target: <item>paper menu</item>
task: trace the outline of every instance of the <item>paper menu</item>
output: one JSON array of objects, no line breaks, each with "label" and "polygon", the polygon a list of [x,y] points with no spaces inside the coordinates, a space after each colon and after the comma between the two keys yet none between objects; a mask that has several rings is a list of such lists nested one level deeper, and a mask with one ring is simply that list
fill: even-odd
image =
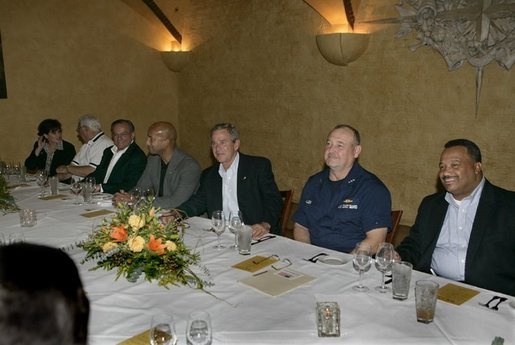
[{"label": "paper menu", "polygon": [[66,197],[65,195],[58,194],[56,195],[51,195],[45,196],[38,198],[41,200],[49,200],[62,199]]},{"label": "paper menu", "polygon": [[479,291],[464,287],[449,283],[442,287],[438,291],[438,299],[450,303],[457,305],[461,305],[475,296],[480,293]]},{"label": "paper menu", "polygon": [[240,280],[240,282],[257,290],[271,296],[278,296],[292,290],[313,280],[317,277],[310,276],[289,268],[285,268],[279,271],[275,270],[270,270],[261,272]]}]

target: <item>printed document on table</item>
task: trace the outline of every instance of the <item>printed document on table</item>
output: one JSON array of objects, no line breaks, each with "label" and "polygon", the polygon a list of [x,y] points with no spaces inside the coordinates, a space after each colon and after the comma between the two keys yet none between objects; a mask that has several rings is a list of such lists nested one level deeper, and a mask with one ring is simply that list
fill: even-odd
[{"label": "printed document on table", "polygon": [[310,276],[289,268],[285,268],[279,271],[271,270],[257,273],[249,277],[241,279],[240,282],[257,290],[271,296],[277,296],[283,294],[309,282],[317,278],[316,277]]}]

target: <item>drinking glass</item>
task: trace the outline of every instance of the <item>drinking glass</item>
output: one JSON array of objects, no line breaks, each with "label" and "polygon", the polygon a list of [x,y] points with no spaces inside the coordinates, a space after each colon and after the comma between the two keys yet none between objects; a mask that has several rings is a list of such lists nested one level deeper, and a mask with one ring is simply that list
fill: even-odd
[{"label": "drinking glass", "polygon": [[354,269],[359,272],[359,284],[352,287],[355,291],[364,292],[370,290],[362,284],[362,279],[363,273],[369,270],[371,266],[371,260],[372,262],[371,253],[371,249],[370,245],[362,243],[358,243],[354,251],[353,264]]},{"label": "drinking glass", "polygon": [[155,192],[153,187],[149,187],[144,191],[143,195],[148,201],[152,201],[153,202],[155,198]]},{"label": "drinking glass", "polygon": [[217,238],[218,244],[213,247],[217,249],[221,249],[226,248],[221,244],[221,240],[220,238],[225,229],[225,222],[224,215],[222,210],[217,210],[212,213],[212,226],[217,236]]},{"label": "drinking glass", "polygon": [[231,232],[235,235],[235,243],[230,248],[238,249],[237,241],[237,237],[238,231],[240,231],[244,224],[243,224],[241,211],[234,211],[230,213],[228,223],[228,227]]},{"label": "drinking glass", "polygon": [[129,206],[130,206],[134,209],[136,209],[138,204],[141,199],[143,193],[140,187],[134,187],[130,192],[130,197]]},{"label": "drinking glass", "polygon": [[152,317],[151,321],[150,334],[150,345],[175,345],[177,342],[177,336],[175,330],[175,325],[173,317],[171,315],[163,314],[157,314]]},{"label": "drinking glass", "polygon": [[46,187],[48,180],[48,174],[46,170],[40,170],[37,174],[36,181],[37,183],[41,188],[40,192],[39,197],[44,197],[46,193]]},{"label": "drinking glass", "polygon": [[74,204],[76,205],[80,205],[81,204],[79,200],[79,194],[81,193],[82,189],[82,183],[77,179],[73,179],[71,184],[70,187],[71,192],[75,195],[75,200]]},{"label": "drinking glass", "polygon": [[92,198],[94,190],[95,190],[96,182],[94,177],[87,177],[82,181],[83,185],[83,190],[84,202],[88,204],[92,204]]},{"label": "drinking glass", "polygon": [[186,331],[186,339],[188,345],[210,345],[212,341],[212,332],[210,316],[207,312],[201,311],[195,311],[190,314],[187,324]]},{"label": "drinking glass", "polygon": [[8,243],[10,244],[21,243],[25,242],[25,236],[22,234],[24,233],[10,233],[8,237]]},{"label": "drinking glass", "polygon": [[375,266],[378,271],[382,273],[382,282],[380,286],[376,286],[375,290],[382,293],[388,292],[391,289],[385,285],[385,273],[391,269],[394,259],[394,252],[395,254],[394,246],[390,243],[385,242],[380,244],[379,248],[376,254],[375,262]]}]

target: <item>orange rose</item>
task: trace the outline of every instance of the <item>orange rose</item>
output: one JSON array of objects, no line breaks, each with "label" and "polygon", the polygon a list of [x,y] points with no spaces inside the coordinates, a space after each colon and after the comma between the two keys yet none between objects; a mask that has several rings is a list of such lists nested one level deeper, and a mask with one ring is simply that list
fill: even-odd
[{"label": "orange rose", "polygon": [[154,251],[157,255],[163,255],[165,252],[165,250],[164,250],[166,246],[163,244],[162,245],[162,240],[161,238],[155,239],[154,235],[150,235],[150,238],[147,246],[150,250]]},{"label": "orange rose", "polygon": [[116,242],[121,242],[126,241],[128,236],[126,230],[124,226],[123,225],[121,226],[116,227],[114,226],[112,227],[111,236],[115,241]]}]

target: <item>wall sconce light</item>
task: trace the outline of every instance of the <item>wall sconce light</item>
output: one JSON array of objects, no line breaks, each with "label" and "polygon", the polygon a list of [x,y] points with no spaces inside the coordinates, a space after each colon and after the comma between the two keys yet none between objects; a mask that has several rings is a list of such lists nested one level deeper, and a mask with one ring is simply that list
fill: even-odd
[{"label": "wall sconce light", "polygon": [[176,41],[172,41],[172,51],[162,51],[161,54],[162,59],[165,64],[171,71],[178,72],[182,71],[186,65],[190,62],[191,56],[191,51],[182,51],[180,43]]},{"label": "wall sconce light", "polygon": [[369,34],[353,33],[346,32],[348,33],[339,33],[321,34],[316,36],[316,40],[318,48],[324,58],[329,62],[336,65],[345,66],[359,58],[367,49],[369,41]]}]

